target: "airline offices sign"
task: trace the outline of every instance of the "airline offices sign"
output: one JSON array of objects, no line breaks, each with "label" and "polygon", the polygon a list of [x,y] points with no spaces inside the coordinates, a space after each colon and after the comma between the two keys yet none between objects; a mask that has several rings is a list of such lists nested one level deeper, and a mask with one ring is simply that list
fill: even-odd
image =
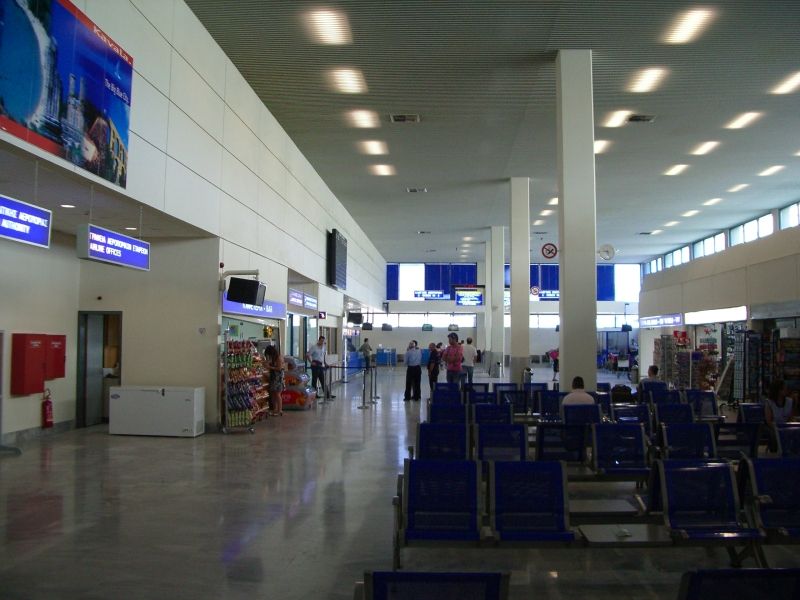
[{"label": "airline offices sign", "polygon": [[20,201],[0,195],[0,237],[15,241],[45,248],[49,248],[51,227],[51,211]]},{"label": "airline offices sign", "polygon": [[76,236],[77,254],[79,258],[98,261],[141,270],[150,271],[150,247],[149,243],[91,224],[86,224],[78,227]]}]

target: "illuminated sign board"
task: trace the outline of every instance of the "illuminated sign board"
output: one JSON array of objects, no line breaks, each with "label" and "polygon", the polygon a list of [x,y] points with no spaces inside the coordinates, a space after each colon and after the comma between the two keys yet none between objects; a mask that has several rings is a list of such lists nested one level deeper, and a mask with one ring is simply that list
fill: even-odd
[{"label": "illuminated sign board", "polygon": [[241,315],[262,318],[286,318],[286,305],[278,302],[274,302],[266,300],[262,306],[258,306],[234,302],[227,299],[224,293],[222,295],[222,312],[224,313]]},{"label": "illuminated sign board", "polygon": [[49,248],[51,227],[51,211],[20,201],[0,195],[0,237],[19,242],[42,247]]},{"label": "illuminated sign board", "polygon": [[674,326],[679,326],[683,325],[683,319],[682,314],[679,313],[675,314],[661,315],[645,317],[639,319],[639,327],[642,328],[667,327]]},{"label": "illuminated sign board", "polygon": [[77,254],[79,258],[98,261],[131,268],[149,271],[150,267],[150,246],[147,242],[90,224],[85,224],[78,227],[76,236]]},{"label": "illuminated sign board", "polygon": [[304,294],[300,291],[289,288],[288,293],[288,303],[295,306],[302,307],[304,306]]},{"label": "illuminated sign board", "polygon": [[316,297],[303,293],[303,307],[307,309],[314,310],[318,310],[318,301]]},{"label": "illuminated sign board", "polygon": [[484,303],[484,294],[483,289],[455,289],[455,302],[457,306],[482,306]]},{"label": "illuminated sign board", "polygon": [[414,299],[431,300],[450,300],[450,294],[446,294],[443,290],[414,290]]}]

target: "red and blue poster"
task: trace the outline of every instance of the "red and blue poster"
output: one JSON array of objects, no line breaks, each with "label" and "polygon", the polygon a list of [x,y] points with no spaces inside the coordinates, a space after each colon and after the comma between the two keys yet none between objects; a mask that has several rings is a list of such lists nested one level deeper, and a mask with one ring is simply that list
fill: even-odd
[{"label": "red and blue poster", "polygon": [[0,129],[9,133],[124,188],[126,184],[133,59],[68,0],[0,0]]}]

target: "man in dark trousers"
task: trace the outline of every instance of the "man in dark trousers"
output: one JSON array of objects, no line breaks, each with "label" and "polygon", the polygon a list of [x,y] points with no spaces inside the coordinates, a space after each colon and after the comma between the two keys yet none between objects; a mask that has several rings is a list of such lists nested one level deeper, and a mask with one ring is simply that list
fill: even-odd
[{"label": "man in dark trousers", "polygon": [[406,376],[406,383],[404,397],[404,401],[413,400],[418,402],[421,398],[420,384],[421,382],[421,367],[422,351],[418,348],[416,340],[412,340],[407,348],[404,359],[407,367]]}]

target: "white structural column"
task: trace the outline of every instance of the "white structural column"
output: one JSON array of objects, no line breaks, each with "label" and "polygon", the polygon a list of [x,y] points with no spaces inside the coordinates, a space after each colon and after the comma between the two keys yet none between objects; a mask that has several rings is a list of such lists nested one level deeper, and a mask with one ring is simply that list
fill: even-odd
[{"label": "white structural column", "polygon": [[510,370],[509,377],[510,381],[521,381],[523,369],[529,366],[530,346],[529,320],[530,308],[530,212],[529,179],[525,177],[515,177],[510,179],[511,187],[510,214],[511,286]]},{"label": "white structural column", "polygon": [[490,350],[489,361],[487,365],[491,369],[498,362],[504,364],[505,331],[504,324],[504,257],[505,253],[504,228],[500,226],[492,226],[490,232],[490,241],[487,245],[487,253],[490,263],[489,268],[491,292],[491,302],[486,308],[491,314]]},{"label": "white structural column", "polygon": [[487,351],[490,351],[491,313],[489,309],[491,305],[490,264],[490,253],[489,246],[487,243],[484,261],[477,263],[477,284],[484,284],[484,303],[483,312],[476,313],[476,334],[474,342],[477,348],[481,348]]},{"label": "white structural column", "polygon": [[584,379],[587,390],[596,390],[596,217],[592,64],[591,50],[560,50],[556,60],[557,109],[557,151],[560,205],[559,209],[560,370],[561,390],[569,390],[573,376],[581,375]]}]

